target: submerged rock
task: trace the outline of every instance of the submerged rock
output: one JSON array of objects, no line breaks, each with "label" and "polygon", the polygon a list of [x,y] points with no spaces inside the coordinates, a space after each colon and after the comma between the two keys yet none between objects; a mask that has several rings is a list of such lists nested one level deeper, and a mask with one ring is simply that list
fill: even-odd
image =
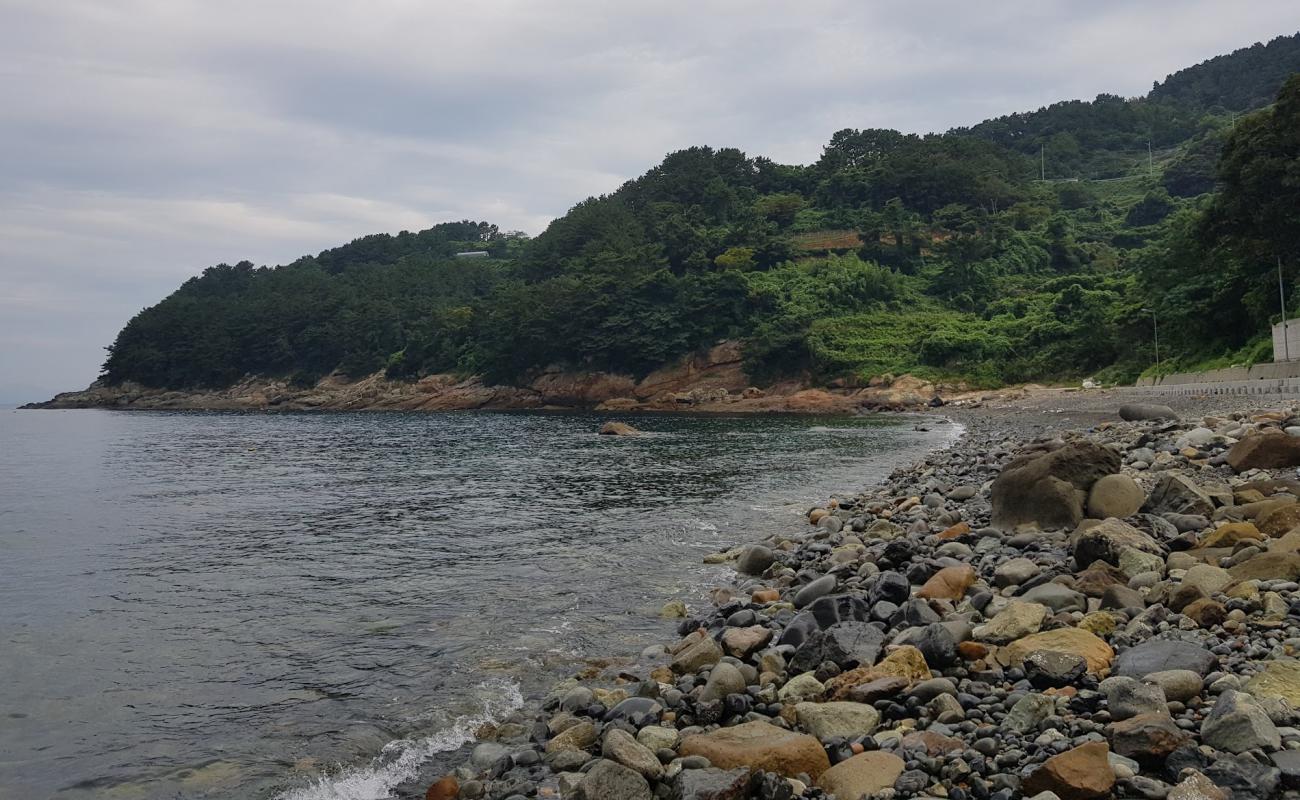
[{"label": "submerged rock", "polygon": [[642,432],[628,424],[614,421],[610,421],[603,424],[599,431],[600,435],[617,436],[638,436]]}]

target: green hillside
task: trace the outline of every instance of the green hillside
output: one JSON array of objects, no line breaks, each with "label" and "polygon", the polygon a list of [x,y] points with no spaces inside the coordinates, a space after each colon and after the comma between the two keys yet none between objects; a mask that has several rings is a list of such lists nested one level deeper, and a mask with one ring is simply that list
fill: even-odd
[{"label": "green hillside", "polygon": [[[1151,363],[1151,311],[1162,319],[1167,368],[1265,356],[1268,319],[1276,312],[1275,258],[1294,277],[1300,238],[1300,33],[1222,56],[1171,75],[1142,98],[1065,102],[937,135],[920,136],[875,129],[838,131],[811,166],[782,165],[732,149],[691,148],[677,153],[610,194],[580,202],[533,240],[477,222],[446,223],[418,233],[376,234],[275,269],[243,264],[214,266],[129,322],[111,346],[104,379],[175,388],[227,385],[247,374],[282,375],[307,383],[336,370],[357,377],[382,369],[397,379],[453,371],[514,383],[551,364],[640,374],[724,338],[740,338],[756,381],[794,375],[817,381],[905,372],[990,383],[1102,376],[1130,380]],[[469,250],[485,250],[487,257],[456,257]]]}]

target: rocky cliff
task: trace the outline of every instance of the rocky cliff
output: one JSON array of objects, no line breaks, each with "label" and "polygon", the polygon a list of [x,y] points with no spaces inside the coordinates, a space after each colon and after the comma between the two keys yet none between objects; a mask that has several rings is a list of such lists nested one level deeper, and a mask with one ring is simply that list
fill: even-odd
[{"label": "rocky cliff", "polygon": [[547,369],[522,386],[487,385],[479,378],[439,374],[412,381],[389,380],[381,372],[355,380],[332,374],[310,387],[296,386],[286,379],[251,376],[222,389],[181,390],[152,388],[130,383],[110,386],[98,382],[81,391],[63,393],[46,402],[31,404],[28,408],[111,408],[151,410],[310,410],[333,411],[368,410],[442,411],[446,410],[591,409],[606,411],[650,411],[843,413],[861,409],[898,409],[922,407],[937,395],[935,385],[909,376],[873,380],[869,387],[814,388],[800,382],[788,382],[762,389],[752,386],[743,368],[740,344],[727,342],[658,370],[637,381],[632,375]]}]

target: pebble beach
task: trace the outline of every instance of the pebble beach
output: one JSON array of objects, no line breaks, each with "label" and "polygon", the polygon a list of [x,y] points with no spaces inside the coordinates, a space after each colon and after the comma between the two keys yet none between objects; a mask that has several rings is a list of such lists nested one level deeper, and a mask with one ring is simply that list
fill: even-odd
[{"label": "pebble beach", "polygon": [[467,763],[427,788],[425,798],[648,800],[993,798],[1203,800],[1300,797],[1300,480],[1300,409],[1249,398],[1179,399],[1176,409],[1103,394],[1084,401],[1062,395],[1036,405],[949,408],[917,425],[963,425],[961,439],[854,496],[828,498],[791,529],[707,557],[735,568],[735,578],[695,604],[664,606],[663,615],[679,618],[677,639],[635,654],[616,654],[557,684],[541,701],[481,731]]}]

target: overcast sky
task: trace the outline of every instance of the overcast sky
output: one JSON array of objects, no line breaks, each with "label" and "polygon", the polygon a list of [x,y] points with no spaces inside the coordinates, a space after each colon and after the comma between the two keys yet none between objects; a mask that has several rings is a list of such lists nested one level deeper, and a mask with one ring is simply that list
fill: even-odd
[{"label": "overcast sky", "polygon": [[810,163],[833,131],[846,127],[891,127],[912,132],[936,131],[1069,98],[1090,98],[1101,92],[1140,96],[1170,72],[1212,56],[1300,29],[1300,4],[1275,0],[949,2],[857,0],[636,2],[448,2],[437,0],[0,0],[0,371],[0,403],[40,399],[93,381],[111,338],[129,318],[208,265],[223,262],[281,263],[372,232],[421,229],[439,221],[472,217],[534,234],[579,199],[613,189],[659,161],[666,152],[692,145],[734,146],[784,162]]}]

